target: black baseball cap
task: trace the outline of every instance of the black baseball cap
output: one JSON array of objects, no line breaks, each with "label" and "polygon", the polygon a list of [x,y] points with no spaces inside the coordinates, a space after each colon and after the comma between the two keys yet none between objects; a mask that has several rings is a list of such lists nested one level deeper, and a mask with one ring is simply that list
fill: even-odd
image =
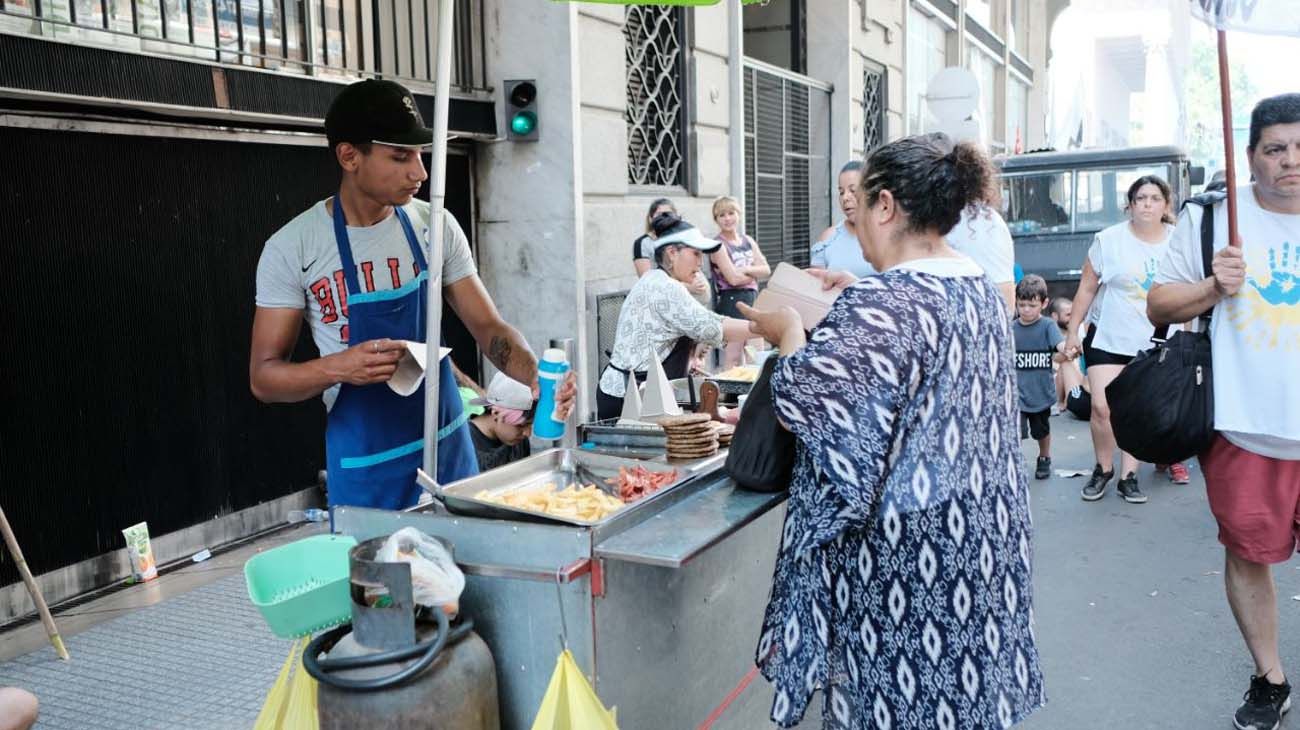
[{"label": "black baseball cap", "polygon": [[324,126],[331,149],[339,143],[365,144],[371,143],[405,147],[422,147],[432,144],[433,131],[426,127],[410,91],[400,84],[389,80],[367,79],[349,85],[343,89],[333,101],[325,117]]}]

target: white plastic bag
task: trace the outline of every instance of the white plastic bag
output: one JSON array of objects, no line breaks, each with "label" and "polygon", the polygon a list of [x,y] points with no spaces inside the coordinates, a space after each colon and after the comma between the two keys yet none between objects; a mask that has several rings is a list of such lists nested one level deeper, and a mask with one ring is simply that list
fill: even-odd
[{"label": "white plastic bag", "polygon": [[465,577],[448,552],[440,542],[412,527],[406,527],[390,536],[381,547],[376,556],[379,562],[405,562],[411,564],[411,573],[413,597],[416,604],[432,607],[440,607],[450,617],[454,617],[458,612],[459,597],[465,586]]}]

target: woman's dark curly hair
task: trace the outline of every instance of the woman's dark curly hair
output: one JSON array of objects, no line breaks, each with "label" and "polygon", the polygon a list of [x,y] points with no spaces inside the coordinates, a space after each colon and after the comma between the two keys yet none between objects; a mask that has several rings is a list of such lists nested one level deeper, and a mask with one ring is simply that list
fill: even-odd
[{"label": "woman's dark curly hair", "polygon": [[957,224],[963,210],[994,199],[996,174],[988,157],[975,145],[967,142],[955,143],[946,134],[934,133],[903,138],[880,147],[866,160],[860,190],[869,207],[877,201],[882,190],[888,190],[908,218],[907,231],[920,233],[932,230],[944,236]]}]

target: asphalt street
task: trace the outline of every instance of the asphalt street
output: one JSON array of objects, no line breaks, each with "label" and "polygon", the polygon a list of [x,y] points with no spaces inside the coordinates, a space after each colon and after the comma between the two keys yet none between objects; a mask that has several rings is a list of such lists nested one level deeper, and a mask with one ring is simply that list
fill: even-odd
[{"label": "asphalt street", "polygon": [[[1176,728],[1193,730],[1232,728],[1231,716],[1248,685],[1253,666],[1228,607],[1223,588],[1223,551],[1206,501],[1203,474],[1193,462],[1191,485],[1177,486],[1144,464],[1138,476],[1149,503],[1131,506],[1116,495],[1113,481],[1105,498],[1088,504],[1078,496],[1086,477],[1031,481],[1031,502],[1035,528],[1034,597],[1037,636],[1046,682],[1049,703],[1020,726],[1029,730],[1096,728]],[[1280,618],[1281,652],[1287,668],[1300,667],[1300,560],[1275,566]],[[1087,424],[1065,415],[1052,418],[1054,469],[1090,469],[1094,463]],[[1031,473],[1037,446],[1027,440],[1023,446]],[[1288,718],[1281,727],[1300,728],[1300,719]]]}]

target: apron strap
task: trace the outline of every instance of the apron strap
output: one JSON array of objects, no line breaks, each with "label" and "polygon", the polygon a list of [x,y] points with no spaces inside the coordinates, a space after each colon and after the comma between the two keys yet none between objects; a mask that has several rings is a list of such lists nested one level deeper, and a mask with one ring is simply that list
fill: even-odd
[{"label": "apron strap", "polygon": [[[346,218],[340,200],[340,196],[336,193],[333,199],[333,224],[337,246],[349,294],[362,293],[357,276],[357,267],[352,253],[350,241],[347,230]],[[408,215],[401,206],[394,206],[394,210],[402,228],[419,271],[425,271],[429,267]]]}]

